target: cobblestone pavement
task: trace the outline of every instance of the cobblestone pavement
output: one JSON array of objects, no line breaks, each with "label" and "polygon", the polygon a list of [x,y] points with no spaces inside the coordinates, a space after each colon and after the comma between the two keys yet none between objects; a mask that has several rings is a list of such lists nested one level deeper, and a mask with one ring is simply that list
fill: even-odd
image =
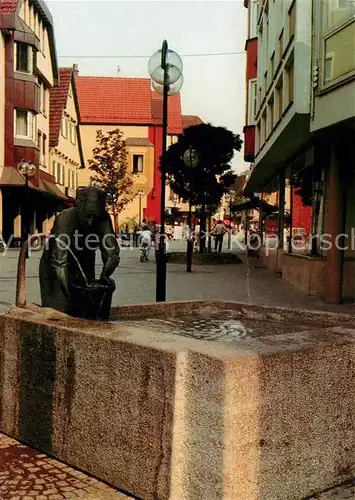
[{"label": "cobblestone pavement", "polygon": [[[0,500],[63,500],[67,499],[100,500],[128,500],[132,498],[117,491],[105,484],[91,477],[18,442],[0,433]],[[316,495],[307,500],[355,500],[355,480],[351,482]]]},{"label": "cobblestone pavement", "polygon": [[74,499],[101,500],[127,499],[131,498],[118,492],[105,484],[42,454],[0,433],[0,500],[57,500]]}]

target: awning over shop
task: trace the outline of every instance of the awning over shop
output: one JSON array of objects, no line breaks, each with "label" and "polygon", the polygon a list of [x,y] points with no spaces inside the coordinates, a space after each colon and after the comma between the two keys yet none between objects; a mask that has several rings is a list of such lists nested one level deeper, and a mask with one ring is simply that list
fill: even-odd
[{"label": "awning over shop", "polygon": [[[45,195],[53,196],[65,202],[71,201],[55,184],[54,176],[38,169],[36,176],[32,179],[29,179],[28,186],[30,188]],[[26,183],[24,177],[13,167],[3,167],[0,179],[0,186],[17,187],[24,187]]]},{"label": "awning over shop", "polygon": [[277,206],[271,205],[264,201],[261,201],[260,198],[255,197],[241,204],[232,205],[232,210],[234,213],[237,212],[247,211],[262,208],[263,213],[267,214],[268,213],[273,213],[278,211],[279,210]]},{"label": "awning over shop", "polygon": [[48,181],[43,180],[39,180],[39,190],[44,192],[47,194],[49,194],[61,199],[69,201],[69,197],[68,199],[55,184]]},{"label": "awning over shop", "polygon": [[1,174],[0,179],[0,185],[5,186],[24,186],[25,184],[25,179],[16,169],[12,167],[4,167]]}]

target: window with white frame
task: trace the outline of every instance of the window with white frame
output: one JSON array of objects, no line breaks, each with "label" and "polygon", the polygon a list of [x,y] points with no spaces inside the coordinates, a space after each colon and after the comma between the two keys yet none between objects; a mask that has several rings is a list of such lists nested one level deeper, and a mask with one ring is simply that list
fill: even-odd
[{"label": "window with white frame", "polygon": [[63,113],[61,121],[61,133],[63,137],[67,138],[68,136],[68,122],[67,118]]},{"label": "window with white frame", "polygon": [[74,122],[70,122],[70,139],[71,143],[75,145],[76,143],[76,126]]},{"label": "window with white frame", "polygon": [[42,111],[43,115],[47,116],[47,105],[48,95],[48,91],[45,85],[43,83],[42,86]]},{"label": "window with white frame", "polygon": [[272,95],[268,102],[267,122],[267,137],[272,133],[274,126],[274,96],[272,93]]},{"label": "window with white frame", "polygon": [[335,33],[326,38],[324,42],[324,83],[326,84],[332,81],[346,76],[355,70],[355,21],[342,27]]},{"label": "window with white frame", "polygon": [[38,27],[39,21],[39,17],[37,12],[35,12],[34,21],[34,30],[37,37],[39,38],[38,33]]},{"label": "window with white frame", "polygon": [[322,2],[323,14],[323,84],[327,85],[338,81],[348,77],[349,74],[355,72],[355,0],[329,0]]},{"label": "window with white frame", "polygon": [[75,173],[73,170],[68,170],[68,187],[71,189],[75,189],[76,174]]},{"label": "window with white frame", "polygon": [[35,14],[34,7],[33,5],[29,5],[29,24],[28,24],[30,28],[34,31],[35,31]]},{"label": "window with white frame", "polygon": [[34,113],[30,111],[21,109],[16,109],[14,113],[14,118],[15,124],[14,122],[15,137],[24,139],[28,139],[35,140],[36,134],[35,135],[36,123],[36,117]]},{"label": "window with white frame", "polygon": [[261,121],[260,119],[257,125],[256,130],[255,142],[256,152],[260,150],[261,144]]},{"label": "window with white frame", "polygon": [[55,164],[55,172],[56,182],[61,185],[64,185],[65,179],[65,172],[64,165],[63,165],[58,162],[54,162]]},{"label": "window with white frame", "polygon": [[38,22],[38,36],[40,43],[40,48],[41,54],[43,51],[43,22],[39,17]]},{"label": "window with white frame", "polygon": [[265,144],[266,140],[267,130],[266,132],[267,117],[266,110],[265,110],[262,115],[261,120],[261,140],[260,145],[261,147]]},{"label": "window with white frame", "polygon": [[324,12],[325,30],[327,31],[335,28],[342,25],[346,22],[353,18],[355,14],[355,0],[328,0],[323,2]]},{"label": "window with white frame", "polygon": [[248,99],[248,125],[254,125],[255,123],[255,117],[257,106],[257,94],[258,90],[257,85],[257,79],[252,79],[254,80],[249,80]]},{"label": "window with white frame", "polygon": [[23,5],[23,18],[26,24],[28,23],[28,11],[29,7],[28,0],[24,0]]},{"label": "window with white frame", "polygon": [[47,33],[46,28],[43,22],[42,23],[42,51],[43,55],[45,55],[47,48]]},{"label": "window with white frame", "polygon": [[253,38],[257,37],[258,34],[257,27],[259,12],[259,0],[251,0],[250,11],[250,27],[249,38]]},{"label": "window with white frame", "polygon": [[46,134],[43,134],[42,137],[42,164],[43,166],[47,166],[47,138]]},{"label": "window with white frame", "polygon": [[34,66],[34,48],[30,45],[24,43],[16,42],[15,45],[15,71],[33,74]]},{"label": "window with white frame", "polygon": [[133,172],[135,173],[139,173],[143,172],[143,155],[141,154],[133,154]]}]

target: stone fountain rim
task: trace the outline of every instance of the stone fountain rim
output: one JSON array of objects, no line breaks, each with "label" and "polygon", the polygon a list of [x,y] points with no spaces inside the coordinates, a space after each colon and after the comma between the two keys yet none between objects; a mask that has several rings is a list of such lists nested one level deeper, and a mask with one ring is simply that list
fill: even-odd
[{"label": "stone fountain rim", "polygon": [[[213,358],[224,360],[235,360],[248,356],[256,357],[267,354],[284,352],[296,354],[306,349],[318,348],[320,344],[324,345],[339,344],[355,344],[355,318],[348,314],[330,313],[325,311],[295,310],[288,308],[281,308],[253,305],[230,301],[181,301],[173,302],[121,306],[113,309],[113,313],[120,312],[123,323],[101,322],[72,318],[58,311],[43,308],[37,305],[29,305],[25,308],[13,308],[0,316],[0,328],[3,321],[10,320],[21,326],[25,323],[41,325],[48,331],[56,332],[60,331],[67,336],[69,341],[75,342],[75,338],[79,335],[85,335],[89,346],[91,337],[101,337],[114,344],[118,342],[135,344],[139,347],[170,352],[173,355],[188,355],[189,351]],[[211,307],[223,310],[240,310],[247,313],[267,313],[274,316],[268,318],[266,314],[264,319],[270,323],[277,321],[276,316],[289,322],[298,320],[298,324],[305,324],[305,329],[292,333],[272,335],[256,338],[242,340],[236,344],[223,343],[186,337],[171,333],[163,333],[147,325],[144,326],[144,335],[142,335],[142,327],[128,324],[130,319],[142,319],[152,317],[152,309],[161,313],[169,309],[177,314],[183,306],[185,310],[187,306],[205,308]],[[312,323],[305,323],[305,317],[313,319]],[[245,315],[243,319],[256,319]],[[299,321],[301,317],[303,322]]]}]

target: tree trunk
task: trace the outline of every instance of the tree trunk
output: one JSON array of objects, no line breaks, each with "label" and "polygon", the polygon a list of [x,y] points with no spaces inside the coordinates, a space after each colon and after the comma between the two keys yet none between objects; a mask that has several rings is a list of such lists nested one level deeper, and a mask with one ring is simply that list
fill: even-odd
[{"label": "tree trunk", "polygon": [[202,205],[201,210],[201,215],[200,220],[201,218],[200,225],[200,253],[205,253],[206,245],[206,212],[205,205]]},{"label": "tree trunk", "polygon": [[114,208],[113,211],[114,227],[115,234],[117,235],[119,231],[119,227],[118,214],[116,210]]}]

